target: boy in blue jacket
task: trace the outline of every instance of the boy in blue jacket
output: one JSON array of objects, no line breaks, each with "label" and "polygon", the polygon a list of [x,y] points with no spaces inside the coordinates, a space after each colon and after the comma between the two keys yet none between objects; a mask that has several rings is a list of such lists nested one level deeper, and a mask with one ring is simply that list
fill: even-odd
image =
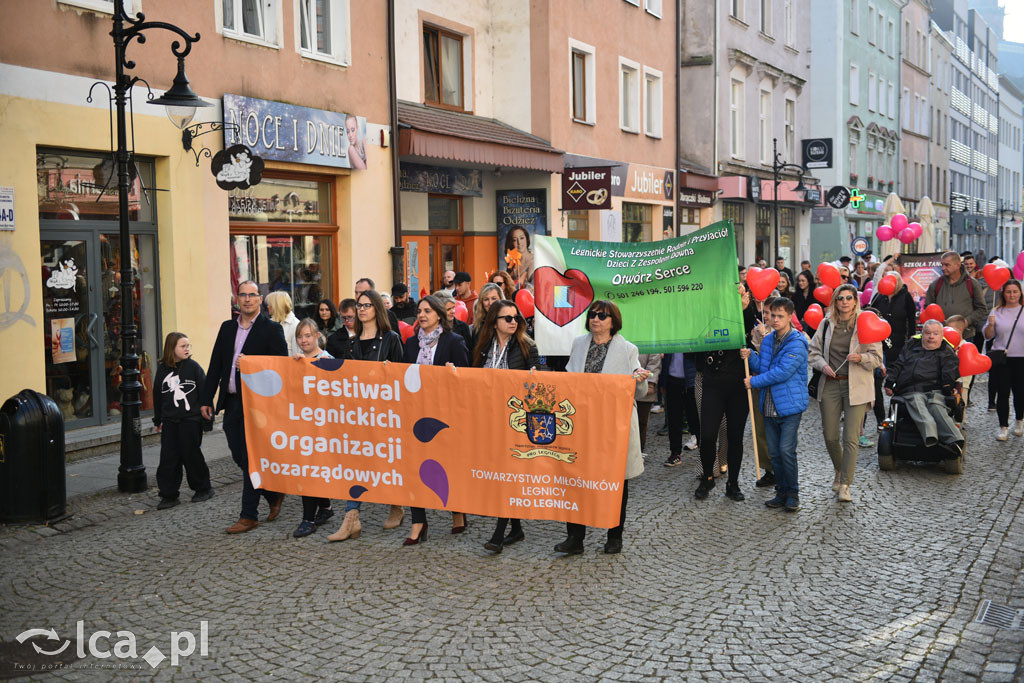
[{"label": "boy in blue jacket", "polygon": [[807,338],[791,326],[794,304],[790,299],[782,297],[771,302],[769,320],[772,331],[762,341],[759,353],[748,348],[740,351],[741,356],[750,360],[751,371],[757,374],[744,380],[745,387],[760,389],[759,405],[764,416],[766,436],[776,481],[776,496],[764,504],[771,508],[785,507],[790,512],[800,509],[796,450],[798,429],[803,412],[807,409],[809,398],[807,387],[808,345]]}]

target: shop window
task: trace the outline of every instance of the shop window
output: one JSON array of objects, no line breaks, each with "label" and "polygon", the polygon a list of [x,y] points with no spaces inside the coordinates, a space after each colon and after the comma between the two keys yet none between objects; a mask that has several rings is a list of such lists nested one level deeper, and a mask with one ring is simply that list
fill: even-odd
[{"label": "shop window", "polygon": [[348,0],[296,0],[295,7],[297,15],[296,25],[299,33],[297,43],[300,52],[303,56],[347,65],[349,61],[348,37],[349,5]]},{"label": "shop window", "polygon": [[266,43],[275,46],[277,45],[277,24],[278,0],[220,0],[222,10],[221,15],[223,31],[226,36],[240,39]]},{"label": "shop window", "polygon": [[733,220],[737,246],[737,256],[741,263],[743,262],[744,222],[744,204],[739,202],[723,202],[722,216],[723,220]]},{"label": "shop window", "polygon": [[256,282],[263,296],[274,291],[284,291],[291,296],[296,317],[314,317],[319,301],[323,298],[334,298],[334,242],[338,230],[332,209],[333,183],[326,179],[265,177],[261,183],[246,190],[233,190],[229,193],[230,247],[232,292],[239,282],[250,279]]},{"label": "shop window", "polygon": [[430,195],[428,199],[428,228],[432,231],[438,230],[445,231],[461,231],[461,213],[462,209],[461,198],[455,197]]},{"label": "shop window", "polygon": [[785,265],[792,270],[795,264],[794,253],[796,228],[796,210],[791,207],[779,207],[779,251],[777,256],[785,259]]},{"label": "shop window", "polygon": [[623,241],[635,243],[652,241],[652,205],[629,203],[624,202],[622,206],[622,219]]},{"label": "shop window", "polygon": [[771,254],[772,244],[771,245],[772,229],[772,208],[768,206],[757,206],[755,230],[755,257],[757,261],[763,259],[768,261]]},{"label": "shop window", "polygon": [[589,239],[589,211],[565,211],[564,214],[566,220],[569,239],[585,240]]},{"label": "shop window", "polygon": [[424,94],[425,102],[432,105],[461,110],[463,109],[463,36],[435,27],[423,26]]},{"label": "shop window", "polygon": [[[95,220],[116,222],[119,217],[117,169],[111,157],[53,149],[37,152],[37,192],[40,220],[88,221]],[[129,219],[134,222],[150,223],[155,222],[153,162],[136,159],[130,166],[129,198]]]}]

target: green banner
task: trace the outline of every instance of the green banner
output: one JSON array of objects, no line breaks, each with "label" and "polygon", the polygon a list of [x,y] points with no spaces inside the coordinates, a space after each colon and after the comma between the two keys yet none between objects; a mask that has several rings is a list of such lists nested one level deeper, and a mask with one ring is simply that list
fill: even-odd
[{"label": "green banner", "polygon": [[721,221],[680,238],[644,243],[597,242],[537,236],[535,246],[535,331],[540,352],[549,355],[569,355],[573,338],[585,333],[586,310],[594,300],[608,299],[621,309],[623,324],[621,334],[643,353],[689,352],[741,348],[745,337],[741,302],[738,290],[738,262],[732,221]]}]

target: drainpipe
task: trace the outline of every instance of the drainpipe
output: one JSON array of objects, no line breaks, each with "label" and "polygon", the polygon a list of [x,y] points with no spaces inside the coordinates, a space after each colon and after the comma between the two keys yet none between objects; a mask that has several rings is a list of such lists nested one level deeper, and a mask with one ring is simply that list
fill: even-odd
[{"label": "drainpipe", "polygon": [[[677,197],[680,191],[682,175],[681,170],[682,161],[681,152],[680,112],[681,108],[681,64],[682,32],[681,25],[684,0],[676,0],[675,54],[676,66],[675,91],[675,164],[674,175],[676,179],[675,186],[675,197]],[[679,216],[679,202],[673,199],[673,235],[678,236]]]},{"label": "drainpipe", "polygon": [[400,176],[399,145],[399,126],[397,104],[395,40],[395,0],[387,0],[387,21],[388,77],[390,116],[393,206],[394,224],[394,246],[390,248],[393,283],[404,283],[404,248],[402,242],[402,234],[399,180]]}]

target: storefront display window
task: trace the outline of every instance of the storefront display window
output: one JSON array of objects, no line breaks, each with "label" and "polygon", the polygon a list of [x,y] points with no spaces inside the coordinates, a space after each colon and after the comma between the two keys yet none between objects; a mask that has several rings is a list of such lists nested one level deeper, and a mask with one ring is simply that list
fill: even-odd
[{"label": "storefront display window", "polygon": [[779,212],[780,219],[779,228],[779,252],[778,256],[785,259],[785,265],[792,269],[794,264],[793,256],[794,252],[796,228],[796,210],[791,207],[780,207]]},{"label": "storefront display window", "polygon": [[430,195],[428,199],[428,230],[455,231],[461,230],[461,197],[454,197]]},{"label": "storefront display window", "polygon": [[723,202],[722,215],[723,220],[733,220],[737,246],[737,255],[741,265],[743,262],[744,250],[743,246],[744,242],[744,204],[737,202]]},{"label": "storefront display window", "polygon": [[585,240],[589,239],[589,211],[574,211],[570,210],[563,213],[567,224],[567,234],[569,239]]},{"label": "storefront display window", "polygon": [[757,206],[756,212],[755,241],[755,258],[758,260],[765,259],[763,260],[774,262],[774,260],[770,258],[772,249],[772,209],[768,206]]},{"label": "storefront display window", "polygon": [[649,242],[652,238],[652,205],[629,203],[624,202],[622,207],[623,242]]},{"label": "storefront display window", "polygon": [[[92,154],[67,150],[49,149],[37,151],[37,191],[40,220],[87,221],[91,220],[118,221],[118,184],[116,167],[110,155]],[[154,175],[152,161],[137,159],[130,169],[129,215],[130,221],[150,223],[154,221]]]},{"label": "storefront display window", "polygon": [[284,291],[292,298],[295,314],[297,318],[315,317],[320,299],[332,297],[330,282],[330,239],[322,236],[306,235],[298,236],[246,235],[231,235],[231,265],[232,291],[236,291],[238,283],[250,279],[258,283],[260,292],[264,297],[271,292]]}]

